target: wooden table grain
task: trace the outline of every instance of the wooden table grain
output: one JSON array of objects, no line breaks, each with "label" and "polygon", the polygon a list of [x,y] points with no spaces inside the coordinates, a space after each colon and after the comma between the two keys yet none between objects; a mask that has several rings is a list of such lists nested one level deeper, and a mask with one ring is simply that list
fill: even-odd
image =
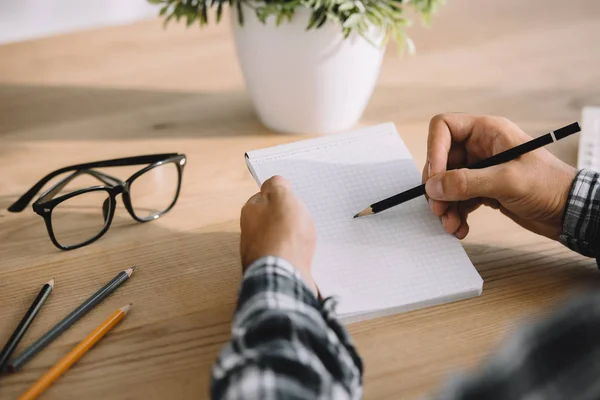
[{"label": "wooden table grain", "polygon": [[[0,47],[0,342],[4,343],[43,283],[54,276],[56,288],[19,348],[20,351],[124,267],[139,267],[130,280],[17,374],[0,378],[0,399],[14,399],[109,314],[129,301],[135,304],[127,318],[46,393],[44,399],[119,399],[206,398],[208,393],[211,364],[227,340],[240,277],[238,253],[239,209],[257,189],[243,162],[244,151],[292,141],[301,137],[271,133],[257,121],[238,66],[228,24],[202,30],[172,25],[165,31],[160,21],[147,21],[128,26],[105,28]],[[600,4],[596,0],[548,1],[451,0],[434,21],[433,27],[411,29],[419,54],[403,59],[389,47],[375,92],[360,125],[393,121],[419,164],[424,162],[428,120],[435,114],[449,110],[508,116],[533,136],[578,120],[583,105],[600,104]],[[462,244],[485,281],[482,297],[351,325],[350,330],[365,361],[365,397],[371,399],[409,399],[436,390],[450,371],[473,369],[520,321],[540,318],[569,293],[598,282],[594,262],[570,252],[558,244],[526,232],[496,212],[481,209],[471,217],[471,234]],[[79,250],[61,253],[49,242],[42,219],[29,209],[14,215],[5,208],[47,172],[69,164],[123,156],[174,151],[188,154],[181,198],[175,208],[163,218],[143,225],[131,221],[120,201],[113,226],[100,241]],[[576,162],[577,136],[549,148],[570,164]],[[125,179],[132,170],[112,171]]]}]

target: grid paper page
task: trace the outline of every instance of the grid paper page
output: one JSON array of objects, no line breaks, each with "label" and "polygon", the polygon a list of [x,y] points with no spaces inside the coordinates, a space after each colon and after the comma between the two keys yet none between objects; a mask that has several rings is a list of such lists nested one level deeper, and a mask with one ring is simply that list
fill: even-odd
[{"label": "grid paper page", "polygon": [[[337,295],[339,299],[338,313],[342,316],[354,316],[364,314],[383,315],[481,294],[482,281],[457,239],[445,232],[438,218],[431,213],[427,201],[423,196],[376,215],[354,219],[353,215],[374,202],[420,184],[421,176],[411,156],[391,123],[378,126],[348,133],[303,141],[248,153],[248,164],[259,184],[274,175],[281,175],[290,181],[294,190],[306,203],[315,221],[317,233],[317,246],[313,267],[313,275],[323,296]],[[349,318],[346,320],[359,320],[365,318]]]},{"label": "grid paper page", "polygon": [[584,107],[582,114],[582,130],[580,134],[579,150],[578,155],[578,169],[591,169],[600,172],[600,107]]}]

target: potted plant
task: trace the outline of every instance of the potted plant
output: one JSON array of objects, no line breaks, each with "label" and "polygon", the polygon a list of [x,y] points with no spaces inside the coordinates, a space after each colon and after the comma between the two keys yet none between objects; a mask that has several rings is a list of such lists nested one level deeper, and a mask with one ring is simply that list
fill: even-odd
[{"label": "potted plant", "polygon": [[414,46],[404,30],[412,21],[405,15],[408,10],[419,13],[425,23],[444,0],[265,0],[261,1],[241,0],[147,0],[161,6],[160,15],[165,17],[165,25],[172,19],[184,19],[188,26],[197,22],[201,27],[208,23],[209,9],[216,8],[216,21],[220,22],[225,5],[231,8],[230,16],[239,60],[257,115],[266,126],[277,132],[323,134],[348,130],[358,122],[370,98],[378,76],[386,44],[391,39],[395,40],[401,51],[413,52]]}]

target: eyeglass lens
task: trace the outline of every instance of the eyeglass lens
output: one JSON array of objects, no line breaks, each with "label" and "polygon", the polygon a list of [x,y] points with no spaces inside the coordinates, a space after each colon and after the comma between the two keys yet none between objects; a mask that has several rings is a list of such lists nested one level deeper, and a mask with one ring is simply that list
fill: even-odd
[{"label": "eyeglass lens", "polygon": [[159,165],[147,171],[135,179],[131,184],[129,190],[132,208],[136,217],[145,220],[150,220],[156,218],[161,214],[171,207],[176,198],[177,194],[179,179],[179,174],[177,164],[171,162]]},{"label": "eyeglass lens", "polygon": [[56,241],[64,247],[74,246],[85,242],[95,237],[103,230],[106,225],[110,209],[110,205],[109,192],[102,190],[97,191],[86,192],[68,199],[58,204],[52,211],[51,220],[52,224],[52,228]]},{"label": "eyeglass lens", "polygon": [[[85,192],[70,198],[58,204],[53,210],[51,216],[51,225],[56,241],[63,247],[75,246],[86,242],[97,236],[105,229],[111,210],[110,196],[108,192],[103,190]],[[145,172],[132,181],[129,188],[131,203],[134,215],[141,220],[151,220],[157,218],[172,206],[176,198],[179,182],[179,173],[177,164],[171,162],[156,166]]]}]

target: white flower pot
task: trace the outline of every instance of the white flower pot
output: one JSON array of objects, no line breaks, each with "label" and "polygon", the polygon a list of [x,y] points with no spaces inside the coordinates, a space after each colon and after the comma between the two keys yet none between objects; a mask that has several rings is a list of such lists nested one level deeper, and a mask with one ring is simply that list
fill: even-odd
[{"label": "white flower pot", "polygon": [[240,27],[235,10],[230,13],[238,56],[247,86],[258,116],[266,126],[277,132],[299,134],[326,134],[348,130],[358,122],[370,98],[378,77],[384,52],[383,35],[375,28],[370,33],[370,39],[377,47],[358,34],[352,33],[346,40],[342,35],[340,26],[329,22],[317,29],[306,30],[311,11],[302,7],[297,9],[290,23],[286,20],[277,27],[275,17],[268,18],[266,25],[258,20],[253,10],[246,7],[244,11],[244,24]]}]

